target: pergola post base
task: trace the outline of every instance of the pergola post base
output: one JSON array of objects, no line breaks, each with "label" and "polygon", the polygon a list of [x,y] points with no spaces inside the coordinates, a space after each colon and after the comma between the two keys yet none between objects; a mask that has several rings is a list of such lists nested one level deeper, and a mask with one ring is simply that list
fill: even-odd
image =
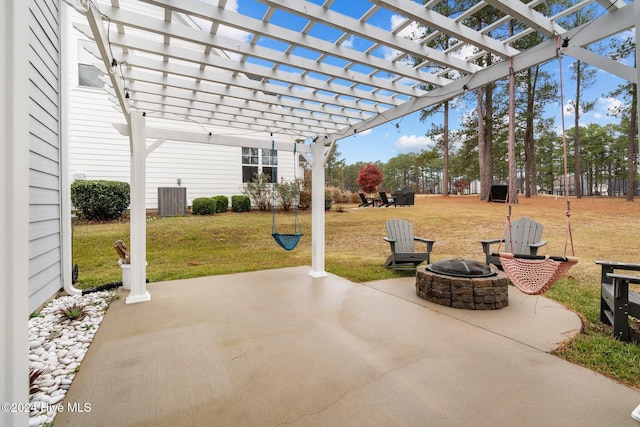
[{"label": "pergola post base", "polygon": [[309,272],[309,276],[313,278],[318,278],[327,277],[328,275],[329,274],[325,271],[315,271],[313,270]]},{"label": "pergola post base", "polygon": [[128,304],[132,304],[151,301],[151,297],[149,291],[145,291],[144,294],[131,294],[126,298],[125,303]]}]

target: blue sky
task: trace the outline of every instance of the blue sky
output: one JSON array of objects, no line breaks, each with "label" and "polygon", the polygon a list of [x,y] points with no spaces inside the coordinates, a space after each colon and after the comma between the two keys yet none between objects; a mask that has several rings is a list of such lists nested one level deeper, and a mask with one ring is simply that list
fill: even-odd
[{"label": "blue sky", "polygon": [[[434,143],[424,135],[431,127],[431,121],[438,124],[442,124],[442,113],[436,114],[430,118],[430,122],[419,122],[420,113],[416,112],[392,123],[386,124],[362,133],[338,141],[338,150],[348,165],[359,161],[366,162],[385,161],[398,155],[411,152],[418,153],[422,150],[432,148]],[[596,83],[583,96],[583,100],[596,101],[596,107],[591,111],[583,115],[580,120],[581,126],[596,123],[603,125],[609,123],[617,123],[620,119],[607,115],[610,108],[619,102],[607,97],[607,93],[615,89],[618,85],[623,84],[623,80],[606,72],[598,70]],[[569,65],[573,62],[573,58],[565,57],[562,62],[563,70],[564,101],[566,106],[569,100],[575,99],[575,83],[570,77]],[[475,105],[461,105],[459,108],[450,112],[450,129],[456,129],[462,115],[475,108]],[[554,118],[559,133],[561,129],[561,118],[560,99],[557,103],[551,104],[547,111],[547,116]],[[566,129],[573,127],[573,113],[564,108]],[[557,60],[547,66],[557,68]],[[394,125],[399,122],[398,127]]]},{"label": "blue sky", "polygon": [[[433,142],[424,135],[431,127],[431,123],[420,123],[419,118],[419,111],[400,119],[338,141],[338,150],[346,163],[385,161],[400,154],[412,152],[418,153],[422,150],[433,147]],[[607,93],[624,81],[604,71],[598,71],[596,83],[583,96],[583,100],[596,101],[596,108],[581,117],[581,125],[592,123],[605,124],[620,120],[607,115],[608,109],[617,102],[606,97]],[[336,0],[332,6],[333,10],[358,18],[372,6],[370,2],[363,0]],[[264,4],[251,0],[229,0],[227,7],[261,20],[267,8]],[[569,57],[564,57],[562,63],[563,67],[564,101],[565,105],[575,96],[575,83],[571,78],[570,64],[574,61]],[[294,29],[301,29],[307,20],[278,11],[271,19],[272,23]],[[394,27],[398,21],[398,16],[387,11],[375,13],[369,23],[388,30]],[[573,114],[560,107],[560,99],[557,103],[547,108],[547,115],[554,117],[559,132],[561,124],[561,111],[565,110],[565,124],[568,129],[573,126]],[[326,26],[317,24],[310,34],[326,40],[333,40],[342,33]],[[475,108],[475,105],[462,104],[450,114],[450,129],[456,129],[462,115]],[[359,50],[365,49],[372,43],[367,40],[351,37],[344,43]],[[390,59],[397,54],[391,50],[378,49],[370,54]],[[558,75],[558,62],[554,61],[545,65],[552,74]],[[277,49],[281,43],[274,40],[262,40],[260,44]],[[438,124],[442,122],[442,114],[436,114],[429,119]],[[319,5],[323,4],[325,0],[312,0],[311,2]],[[309,58],[317,57],[317,52],[309,52]],[[297,54],[306,55],[298,50]]]}]

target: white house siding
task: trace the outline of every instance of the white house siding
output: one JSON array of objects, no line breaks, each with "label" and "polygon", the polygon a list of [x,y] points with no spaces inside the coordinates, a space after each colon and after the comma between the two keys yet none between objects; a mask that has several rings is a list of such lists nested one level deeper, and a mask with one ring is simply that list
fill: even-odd
[{"label": "white house siding", "polygon": [[226,195],[241,194],[239,189],[241,156],[241,150],[236,147],[212,146],[202,146],[201,144],[189,143],[166,142],[148,156],[147,201],[156,199],[158,187],[176,187],[178,177],[182,186],[187,188],[187,198],[191,200],[198,197],[209,197],[217,195]]},{"label": "white house siding", "polygon": [[60,0],[30,0],[29,78],[29,189],[29,311],[36,309],[62,287],[61,246],[61,200],[60,183],[61,165],[60,140]]},{"label": "white house siding", "polygon": [[[77,86],[77,61],[70,61],[70,65],[69,92],[69,146],[70,151],[69,166],[72,180],[83,177],[87,179],[105,179],[129,182],[130,160],[130,151],[128,138],[119,134],[111,124],[115,122],[125,122],[123,115],[115,109],[103,90],[81,87]],[[72,48],[68,50],[73,54],[76,50]]]},{"label": "white house siding", "polygon": [[[68,29],[69,33],[67,51],[70,67],[66,80],[69,103],[69,141],[70,147],[69,170],[71,180],[82,179],[94,180],[101,179],[130,182],[130,156],[129,139],[116,131],[111,123],[125,123],[124,117],[104,90],[78,85],[78,42],[86,38],[72,27],[73,23],[86,24],[86,19],[72,10]],[[146,208],[155,209],[158,205],[157,199],[158,187],[168,187],[177,186],[177,178],[181,179],[181,186],[186,187],[188,200],[219,195],[231,196],[242,194],[242,167],[241,147],[167,141],[147,156],[146,193]],[[147,126],[204,133],[211,130],[215,136],[216,131],[181,119],[162,121],[154,117],[154,112],[147,112]],[[278,152],[278,181],[282,176],[287,180],[293,180],[294,163],[292,152]],[[154,141],[149,139],[146,145],[151,145]],[[223,130],[223,134],[228,134],[228,130]],[[98,64],[99,60],[95,59],[94,63]],[[249,138],[256,137],[250,133]],[[286,140],[293,139],[288,135]]]},{"label": "white house siding", "polygon": [[[114,109],[106,94],[100,90],[76,86],[77,76],[70,91],[69,126],[70,158],[70,173],[72,179],[103,179],[130,182],[130,151],[128,138],[119,134],[111,123],[123,123],[124,119],[121,113]],[[230,198],[234,195],[242,194],[241,148],[206,144],[166,141],[147,156],[147,173],[146,204],[149,209],[157,208],[157,188],[177,186],[177,180],[181,179],[181,186],[187,187],[187,199],[224,195]],[[286,179],[293,179],[293,153],[280,152],[278,156],[279,167],[278,174]],[[165,123],[149,120],[148,125],[169,128],[178,128],[191,131],[204,132],[201,128],[194,129],[191,124]],[[149,140],[146,144],[150,145],[155,141]]]}]

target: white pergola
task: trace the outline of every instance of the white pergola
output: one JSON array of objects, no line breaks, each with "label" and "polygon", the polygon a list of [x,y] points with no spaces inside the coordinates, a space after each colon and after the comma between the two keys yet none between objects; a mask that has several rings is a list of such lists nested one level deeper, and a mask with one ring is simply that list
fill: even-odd
[{"label": "white pergola", "polygon": [[[324,165],[330,148],[339,140],[476,89],[494,81],[556,58],[560,54],[571,56],[634,83],[638,81],[638,70],[588,48],[594,44],[639,27],[640,10],[623,0],[586,0],[548,16],[540,12],[544,0],[480,0],[467,10],[448,17],[436,12],[440,0],[371,0],[367,2],[280,0],[256,0],[261,9],[259,18],[252,10],[242,14],[226,8],[228,1],[168,0],[65,0],[87,17],[87,24],[76,27],[96,42],[95,53],[108,77],[107,85],[127,123],[116,125],[120,132],[129,136],[131,145],[131,242],[132,288],[127,303],[150,300],[145,283],[145,156],[165,140],[271,148],[270,134],[276,134],[279,140],[306,141],[296,149],[312,165],[312,277],[324,277]],[[204,131],[187,132],[147,125],[148,112],[157,117],[197,122]],[[471,16],[491,6],[504,15],[498,21],[473,28],[469,26]],[[563,18],[592,9],[594,18],[579,27],[568,29],[559,24]],[[522,52],[513,47],[515,41],[534,32],[543,36],[540,43]],[[376,16],[395,14],[398,24],[390,30],[377,26]],[[445,35],[452,41],[449,48],[430,47],[437,37]],[[478,59],[490,53],[492,57],[491,66],[480,66]],[[418,29],[429,30],[411,39],[403,34]],[[281,143],[275,149],[292,151],[292,144]]]}]

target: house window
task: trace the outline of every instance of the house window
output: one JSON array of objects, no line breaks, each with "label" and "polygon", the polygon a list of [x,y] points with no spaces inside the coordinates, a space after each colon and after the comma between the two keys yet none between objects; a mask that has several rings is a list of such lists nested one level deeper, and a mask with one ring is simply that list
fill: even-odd
[{"label": "house window", "polygon": [[271,180],[272,176],[278,177],[277,168],[277,150],[242,147],[242,177],[243,183],[253,182],[257,174],[261,173],[267,175],[268,179]]},{"label": "house window", "polygon": [[85,46],[92,46],[91,42],[84,40],[78,40],[78,86],[100,88],[104,87],[104,83],[100,78],[105,74],[91,63],[98,61],[95,57],[85,50]]},{"label": "house window", "polygon": [[277,162],[277,151],[268,149],[262,149],[262,173],[266,175],[271,179],[272,175],[275,178],[276,183],[278,179]]}]

